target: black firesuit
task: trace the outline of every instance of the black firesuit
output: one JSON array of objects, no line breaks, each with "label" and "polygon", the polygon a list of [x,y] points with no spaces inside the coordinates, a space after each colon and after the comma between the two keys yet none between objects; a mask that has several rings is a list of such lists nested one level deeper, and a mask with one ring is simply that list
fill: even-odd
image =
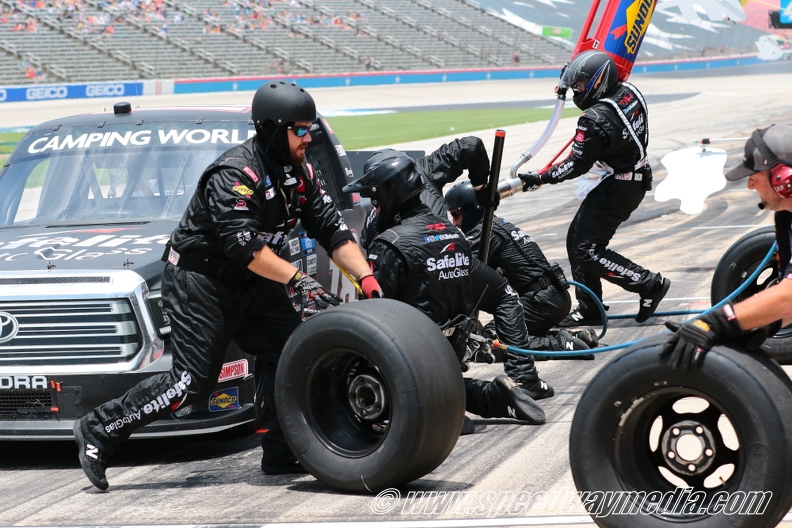
[{"label": "black firesuit", "polygon": [[[415,160],[415,170],[424,176],[427,182],[431,184],[426,186],[421,194],[421,200],[436,215],[446,219],[447,209],[442,192],[443,186],[456,180],[464,171],[468,169],[468,178],[474,187],[486,184],[490,168],[488,156],[484,145],[480,138],[473,136],[458,138],[440,147],[430,154]],[[376,211],[372,209],[366,220],[365,225],[361,238],[361,245],[366,249],[368,242],[377,237],[376,220]]]},{"label": "black firesuit", "polygon": [[[619,83],[583,113],[579,119],[570,157],[540,173],[543,183],[557,183],[577,177],[591,170],[595,163],[608,174],[584,199],[569,228],[566,241],[573,279],[589,287],[601,300],[602,296],[602,278],[634,293],[648,293],[656,284],[657,276],[607,247],[619,225],[627,220],[640,203],[651,186],[652,176],[646,153],[648,138],[647,108],[641,93],[629,83]],[[599,318],[600,313],[596,303],[585,293],[578,288],[576,292],[580,312],[586,316]]]},{"label": "black firesuit", "polygon": [[[554,270],[537,244],[522,230],[504,219],[494,216],[490,239],[490,247],[487,264],[498,271],[519,294],[524,313],[527,330],[532,336],[543,336],[569,313],[571,306],[571,300],[566,281],[561,280],[562,271],[558,268]],[[483,220],[464,234],[475,255],[479,250]],[[546,348],[541,342],[542,338],[532,339],[530,349],[537,350]]]},{"label": "black firesuit", "polygon": [[[385,297],[403,301],[421,310],[441,327],[460,314],[470,315],[480,298],[479,308],[496,316],[498,334],[504,343],[526,349],[528,338],[517,294],[496,272],[472,257],[470,248],[460,231],[445,219],[433,214],[426,205],[419,203],[409,210],[401,212],[401,223],[383,232],[370,244],[368,258]],[[493,388],[489,382],[466,378],[466,407],[468,411],[483,417],[493,417],[497,408],[492,394]],[[512,353],[504,357],[505,370],[516,383],[529,387],[539,381],[533,357]]]},{"label": "black firesuit", "polygon": [[[257,136],[229,150],[205,170],[182,220],[171,236],[162,289],[163,304],[171,322],[171,335],[166,345],[174,358],[171,370],[144,380],[121,397],[94,409],[86,418],[91,440],[109,455],[137,429],[209,394],[217,382],[226,349],[232,339],[247,353],[259,356],[256,367],[266,369],[262,376],[269,381],[287,338],[302,321],[288,297],[286,286],[252,273],[247,268],[257,251],[267,246],[277,255],[288,233],[299,219],[310,237],[315,238],[328,252],[354,238],[329,196],[322,191],[309,164],[296,167],[280,165],[265,152],[265,148]],[[263,436],[264,458],[274,462],[295,460],[281,432],[272,404],[268,416],[270,433]],[[266,391],[271,398],[275,389],[269,386]]]}]

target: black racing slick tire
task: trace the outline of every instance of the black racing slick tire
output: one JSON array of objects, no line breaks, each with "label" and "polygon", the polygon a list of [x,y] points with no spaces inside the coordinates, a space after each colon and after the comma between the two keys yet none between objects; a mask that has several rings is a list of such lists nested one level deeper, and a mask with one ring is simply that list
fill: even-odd
[{"label": "black racing slick tire", "polygon": [[[714,272],[711,288],[711,303],[715,305],[739,287],[759,266],[776,240],[773,226],[766,226],[743,236],[729,248],[720,260]],[[772,337],[767,339],[763,346],[766,352],[781,364],[792,364],[792,324],[782,329]],[[777,276],[777,261],[772,257],[763,270],[732,302],[739,302],[769,287]]]},{"label": "black racing slick tire", "polygon": [[465,412],[465,390],[459,362],[452,347],[437,325],[419,310],[395,300],[371,299],[333,307],[311,317],[298,327],[285,346],[276,374],[276,403],[280,422],[288,443],[302,465],[319,480],[334,489],[357,493],[376,492],[415,480],[434,470],[447,458],[459,437]]},{"label": "black racing slick tire", "polygon": [[668,359],[657,355],[668,335],[656,336],[638,343],[606,364],[585,389],[573,419],[570,436],[570,466],[584,505],[599,526],[610,528],[661,528],[681,525],[687,528],[760,528],[776,526],[792,506],[792,479],[787,478],[792,467],[792,397],[788,377],[772,359],[719,346],[707,353],[701,367],[687,373],[671,368]]}]

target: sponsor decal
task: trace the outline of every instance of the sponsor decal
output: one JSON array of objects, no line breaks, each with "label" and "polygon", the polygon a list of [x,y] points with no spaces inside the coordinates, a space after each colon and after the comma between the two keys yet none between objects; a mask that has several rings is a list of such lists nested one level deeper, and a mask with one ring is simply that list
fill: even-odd
[{"label": "sponsor decal", "polygon": [[300,247],[300,241],[298,238],[294,238],[289,240],[289,246],[290,256],[293,256],[299,253],[301,248]]},{"label": "sponsor decal", "polygon": [[578,142],[582,142],[585,140],[586,136],[585,132],[581,131],[583,130],[578,130],[575,136],[574,140]]},{"label": "sponsor decal", "polygon": [[240,360],[223,364],[220,374],[218,378],[218,383],[240,378],[243,378],[248,375],[248,362],[245,358]]},{"label": "sponsor decal", "polygon": [[303,254],[311,254],[315,253],[316,249],[316,242],[313,238],[308,237],[306,232],[300,232],[299,237]]},{"label": "sponsor decal", "polygon": [[11,390],[26,389],[30,390],[39,389],[46,389],[50,386],[47,377],[39,375],[33,376],[15,375],[13,376],[0,376],[0,390]]},{"label": "sponsor decal", "polygon": [[447,271],[442,271],[438,274],[438,278],[442,280],[453,279],[468,276],[470,270],[459,268],[455,268]]},{"label": "sponsor decal", "polygon": [[623,106],[629,104],[632,100],[633,99],[633,95],[632,94],[628,92],[627,94],[623,96],[623,98],[618,101],[618,105]]},{"label": "sponsor decal", "polygon": [[510,234],[513,239],[518,242],[522,241],[525,243],[529,243],[533,241],[530,236],[526,234],[523,230],[519,229],[515,231],[515,230],[510,231]]},{"label": "sponsor decal", "polygon": [[458,267],[463,266],[469,266],[470,262],[469,256],[458,251],[454,256],[446,255],[438,259],[431,257],[425,261],[426,263],[428,271],[432,271]]},{"label": "sponsor decal", "polygon": [[608,275],[613,277],[620,276],[625,277],[631,279],[636,282],[640,280],[640,274],[636,272],[630,270],[621,266],[616,263],[604,258],[600,258],[599,263],[605,267],[609,271]]},{"label": "sponsor decal", "polygon": [[322,193],[322,199],[325,204],[331,204],[332,202],[332,198],[327,194],[323,192]]},{"label": "sponsor decal", "polygon": [[340,157],[346,156],[346,152],[345,152],[343,147],[339,144],[337,144],[336,143],[335,148],[337,152]]},{"label": "sponsor decal", "polygon": [[295,261],[291,262],[291,265],[295,267],[298,271],[302,272],[303,270],[303,261],[301,260],[297,260],[299,261]]},{"label": "sponsor decal", "polygon": [[238,199],[235,204],[233,208],[235,210],[243,210],[248,211],[249,209],[247,205],[247,202],[243,199]]},{"label": "sponsor decal", "polygon": [[424,241],[428,243],[433,242],[448,240],[458,239],[460,235],[458,234],[452,234],[445,234],[433,235],[424,237]]},{"label": "sponsor decal", "polygon": [[308,255],[306,259],[307,263],[307,273],[310,275],[316,275],[318,268],[318,256],[315,254],[311,255]]},{"label": "sponsor decal", "polygon": [[631,55],[635,55],[638,50],[638,46],[648,27],[654,7],[654,0],[637,0],[628,7],[626,12],[627,20],[627,36],[625,42],[626,51]]},{"label": "sponsor decal", "polygon": [[68,90],[66,86],[42,86],[40,87],[31,87],[26,90],[26,99],[29,101],[43,100],[60,99],[66,98],[68,94]]},{"label": "sponsor decal", "polygon": [[213,412],[217,412],[237,409],[241,409],[239,398],[239,392],[238,387],[233,387],[226,390],[216,391],[209,396],[209,411]]},{"label": "sponsor decal", "polygon": [[5,89],[0,89],[0,102],[5,101],[6,101],[7,97],[7,90]]},{"label": "sponsor decal", "polygon": [[244,231],[240,232],[237,232],[237,237],[239,245],[244,246],[252,239],[252,233],[249,231]]},{"label": "sponsor decal", "polygon": [[17,335],[19,328],[18,322],[14,316],[7,312],[0,312],[0,343],[5,343],[10,341]]},{"label": "sponsor decal", "polygon": [[125,89],[124,84],[116,83],[114,84],[87,84],[85,93],[87,97],[106,97],[123,96],[125,93]]},{"label": "sponsor decal", "polygon": [[638,118],[632,123],[633,130],[637,131],[639,133],[643,131],[645,121],[645,117],[644,114],[639,114]]},{"label": "sponsor decal", "polygon": [[178,252],[177,252],[171,248],[170,249],[168,259],[169,262],[173,265],[178,265],[179,260],[180,256]]},{"label": "sponsor decal", "polygon": [[271,187],[272,185],[272,183],[269,175],[265,175],[264,183],[265,187]]},{"label": "sponsor decal", "polygon": [[276,192],[274,188],[269,188],[265,190],[265,196],[266,200],[270,200],[276,196]]},{"label": "sponsor decal", "polygon": [[428,230],[435,231],[440,231],[445,229],[446,225],[443,223],[437,223],[435,224],[430,224],[426,226]]},{"label": "sponsor decal", "polygon": [[[143,406],[142,411],[146,414],[150,414],[154,412],[158,412],[162,409],[170,408],[171,412],[175,411],[187,397],[187,387],[191,384],[192,380],[191,376],[188,371],[184,371],[181,375],[180,380],[175,383],[173,387],[168,389],[162,394],[153,400]],[[178,398],[182,400],[173,402]]]},{"label": "sponsor decal", "polygon": [[441,254],[442,253],[449,251],[455,251],[456,249],[456,242],[453,242],[448,244],[441,250]]},{"label": "sponsor decal", "polygon": [[208,143],[217,144],[240,144],[254,135],[256,130],[243,131],[237,130],[213,129],[153,130],[144,130],[117,132],[113,131],[85,133],[80,135],[50,135],[36,139],[28,147],[28,153],[35,154],[49,150],[53,151],[124,146],[130,147],[141,146],[147,146],[151,144],[170,145],[177,145],[185,143],[195,145]]},{"label": "sponsor decal", "polygon": [[273,233],[266,233],[262,232],[257,235],[257,238],[264,241],[272,249],[277,253],[282,245],[285,241],[285,232],[280,231]]},{"label": "sponsor decal", "polygon": [[243,168],[243,172],[244,172],[252,179],[254,183],[257,183],[259,180],[258,176],[255,173],[250,167],[246,166]]},{"label": "sponsor decal", "polygon": [[255,192],[245,185],[241,184],[237,181],[231,189],[238,194],[245,196],[247,198],[251,198],[254,193]]},{"label": "sponsor decal", "polygon": [[[105,431],[109,433],[118,430],[140,419],[143,414],[151,414],[167,408],[172,412],[176,411],[187,397],[187,386],[192,383],[192,376],[185,370],[182,374],[180,379],[170,388],[145,405],[138,411],[116,419],[105,425]],[[180,397],[181,401],[173,401]]]}]

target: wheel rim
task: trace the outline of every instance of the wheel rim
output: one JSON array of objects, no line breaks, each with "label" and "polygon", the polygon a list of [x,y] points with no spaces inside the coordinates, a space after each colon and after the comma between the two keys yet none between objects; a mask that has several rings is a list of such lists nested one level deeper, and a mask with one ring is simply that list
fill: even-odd
[{"label": "wheel rim", "polygon": [[[770,287],[778,275],[776,259],[771,259],[764,269],[753,282],[748,285],[733,301],[736,303],[744,300]],[[757,260],[741,273],[740,280],[740,284],[753,273],[761,262],[761,260]],[[792,324],[781,329],[772,337],[782,339],[792,336]]]},{"label": "wheel rim", "polygon": [[[696,493],[696,497],[704,497],[704,504],[709,504],[716,493],[724,491],[736,491],[743,475],[745,461],[744,436],[735,420],[711,397],[693,389],[681,386],[653,391],[635,399],[632,406],[621,415],[615,436],[614,451],[617,476],[625,489],[646,492],[647,498],[651,492],[672,492],[678,488],[693,488],[689,497]],[[708,515],[685,511],[686,500],[680,500],[673,504],[660,504],[652,514],[668,519],[679,518],[688,521]]]},{"label": "wheel rim", "polygon": [[321,442],[331,451],[339,455],[353,458],[366,456],[377,450],[386,437],[391,420],[391,398],[386,382],[377,366],[360,353],[349,349],[335,349],[326,352],[317,358],[308,368],[306,391],[306,420]]},{"label": "wheel rim", "polygon": [[[762,271],[753,282],[748,285],[733,301],[738,302],[743,300],[767,288],[777,276],[777,265],[772,258]],[[753,273],[762,261],[764,257],[752,263],[740,274],[739,283],[735,285],[735,289],[740,284]]]}]

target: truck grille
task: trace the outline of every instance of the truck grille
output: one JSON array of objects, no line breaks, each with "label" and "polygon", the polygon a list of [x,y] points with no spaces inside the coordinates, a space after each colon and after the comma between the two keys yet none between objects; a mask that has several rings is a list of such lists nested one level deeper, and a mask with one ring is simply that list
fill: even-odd
[{"label": "truck grille", "polygon": [[52,412],[52,400],[50,390],[13,390],[0,392],[0,419],[48,419]]},{"label": "truck grille", "polygon": [[0,302],[0,311],[11,315],[18,323],[18,332],[11,340],[0,344],[0,368],[4,365],[75,365],[115,363],[127,361],[141,349],[142,340],[131,304],[126,298],[105,300],[34,301]]}]

